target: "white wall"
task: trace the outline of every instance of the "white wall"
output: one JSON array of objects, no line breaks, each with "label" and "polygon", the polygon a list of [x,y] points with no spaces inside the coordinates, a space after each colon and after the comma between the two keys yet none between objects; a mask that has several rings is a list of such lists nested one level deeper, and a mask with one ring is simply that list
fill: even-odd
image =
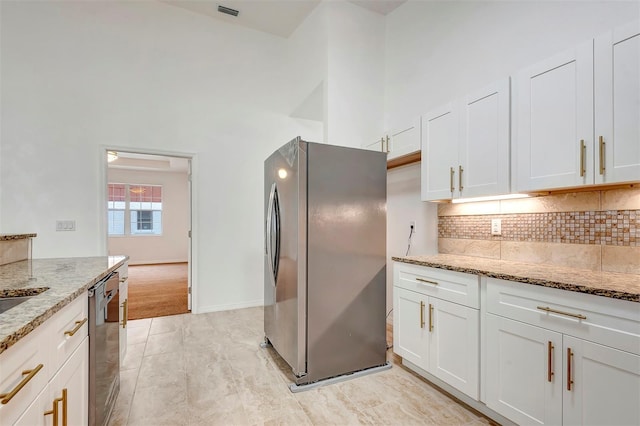
[{"label": "white wall", "polygon": [[152,235],[118,236],[108,238],[108,255],[115,255],[125,254],[130,257],[129,265],[178,262],[184,262],[188,260],[189,203],[188,176],[186,172],[166,172],[129,170],[110,168],[108,172],[108,182],[115,183],[162,185],[162,235]]},{"label": "white wall", "polygon": [[[419,202],[420,188],[420,164],[413,164],[389,170],[387,176],[387,312],[392,308],[393,266],[392,256],[405,256],[407,252],[410,229],[410,222],[416,221],[415,232],[411,239],[411,245],[408,255],[428,255],[437,253],[437,203]],[[388,316],[388,322],[391,322],[392,316]]]},{"label": "white wall", "polygon": [[[195,312],[261,304],[263,295],[263,213],[263,160],[276,148],[298,134],[314,141],[322,137],[320,126],[287,117],[293,107],[288,86],[296,83],[287,72],[285,39],[235,26],[159,2],[27,2],[1,1],[1,132],[0,139],[2,232],[37,231],[34,247],[35,258],[106,255],[102,190],[105,146],[115,146],[133,151],[157,151],[194,154],[194,194],[196,201],[194,230]],[[78,230],[74,232],[55,232],[55,219],[74,219]]]}]

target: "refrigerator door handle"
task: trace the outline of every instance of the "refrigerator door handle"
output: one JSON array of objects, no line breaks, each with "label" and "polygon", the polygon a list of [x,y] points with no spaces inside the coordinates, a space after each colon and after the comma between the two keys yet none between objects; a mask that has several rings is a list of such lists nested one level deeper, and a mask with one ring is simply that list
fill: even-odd
[{"label": "refrigerator door handle", "polygon": [[[272,234],[271,230],[272,226],[273,211],[276,185],[274,181],[271,187],[268,204],[267,210],[266,227],[265,245],[266,253],[268,259],[269,275],[273,281],[273,266],[272,259],[273,259],[271,250],[272,244]],[[275,285],[275,284],[272,280],[272,284]]]},{"label": "refrigerator door handle", "polygon": [[277,285],[277,280],[279,269],[280,252],[281,238],[281,227],[280,202],[277,187],[275,187],[274,194],[273,208],[273,212],[275,216],[275,234],[276,239],[275,250],[275,255],[273,258],[273,272],[274,286]]}]

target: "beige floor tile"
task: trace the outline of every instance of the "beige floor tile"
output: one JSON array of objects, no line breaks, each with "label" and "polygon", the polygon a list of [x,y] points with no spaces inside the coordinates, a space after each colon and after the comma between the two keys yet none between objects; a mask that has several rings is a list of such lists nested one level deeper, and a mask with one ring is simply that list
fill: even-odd
[{"label": "beige floor tile", "polygon": [[153,335],[182,329],[184,323],[183,320],[184,315],[171,315],[173,316],[168,316],[153,318],[151,323],[150,330],[150,335]]},{"label": "beige floor tile", "polygon": [[145,327],[141,326],[142,327],[127,327],[127,343],[128,345],[140,343],[145,343],[149,334],[149,327]]},{"label": "beige floor tile", "polygon": [[130,344],[127,345],[127,352],[125,358],[124,358],[120,367],[121,370],[136,370],[140,367],[144,353],[146,342],[140,342],[142,343]]},{"label": "beige floor tile", "polygon": [[[122,387],[110,425],[327,425],[375,424],[379,425],[446,424],[487,424],[486,419],[468,410],[408,370],[396,364],[390,370],[295,394],[290,392],[288,386],[294,379],[290,367],[272,348],[259,348],[263,335],[263,308],[250,308],[241,310],[198,315],[183,315],[181,328],[173,327],[172,320],[159,320],[155,329],[159,334],[148,333],[153,329],[153,321],[146,326],[146,333],[135,334],[141,342],[130,344],[128,351],[131,356],[123,365],[133,367],[139,361],[139,367],[121,370]],[[183,341],[178,349],[170,340]],[[144,324],[129,330],[145,329]]]},{"label": "beige floor tile", "polygon": [[146,327],[148,330],[150,326],[152,321],[152,318],[144,318],[146,319],[128,320],[127,323],[127,327],[130,328],[137,328]]},{"label": "beige floor tile", "polygon": [[182,330],[180,329],[175,330],[160,334],[153,334],[148,337],[144,353],[144,356],[166,353],[183,351],[183,343]]}]

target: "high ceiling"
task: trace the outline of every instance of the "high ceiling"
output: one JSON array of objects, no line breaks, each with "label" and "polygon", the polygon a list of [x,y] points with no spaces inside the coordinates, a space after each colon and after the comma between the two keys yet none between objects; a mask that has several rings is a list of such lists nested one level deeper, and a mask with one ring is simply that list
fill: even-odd
[{"label": "high ceiling", "polygon": [[[311,12],[322,0],[160,0],[166,3],[217,19],[283,37],[289,37]],[[346,0],[352,3],[377,13],[385,15],[394,10],[407,0]],[[218,12],[218,5],[223,6],[240,11],[239,15],[235,17]]]}]

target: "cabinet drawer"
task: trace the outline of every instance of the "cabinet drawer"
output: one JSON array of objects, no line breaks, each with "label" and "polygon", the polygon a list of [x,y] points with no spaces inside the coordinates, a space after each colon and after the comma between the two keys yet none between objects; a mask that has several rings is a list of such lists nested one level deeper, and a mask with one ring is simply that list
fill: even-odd
[{"label": "cabinet drawer", "polygon": [[474,308],[479,308],[479,276],[471,274],[469,274],[435,268],[412,265],[396,262],[394,266],[394,285],[402,288]]},{"label": "cabinet drawer", "polygon": [[50,341],[47,337],[47,327],[41,326],[34,330],[0,355],[0,394],[6,394],[0,401],[0,425],[6,425],[13,424],[37,396],[45,387],[48,381],[51,368],[48,356],[49,351],[48,347]]},{"label": "cabinet drawer", "polygon": [[487,278],[487,311],[491,313],[555,331],[640,355],[640,304],[628,301],[509,281]]},{"label": "cabinet drawer", "polygon": [[88,294],[85,292],[70,303],[52,317],[50,326],[51,340],[49,351],[53,351],[52,361],[52,369],[49,375],[53,375],[64,363],[80,344],[88,334]]}]

